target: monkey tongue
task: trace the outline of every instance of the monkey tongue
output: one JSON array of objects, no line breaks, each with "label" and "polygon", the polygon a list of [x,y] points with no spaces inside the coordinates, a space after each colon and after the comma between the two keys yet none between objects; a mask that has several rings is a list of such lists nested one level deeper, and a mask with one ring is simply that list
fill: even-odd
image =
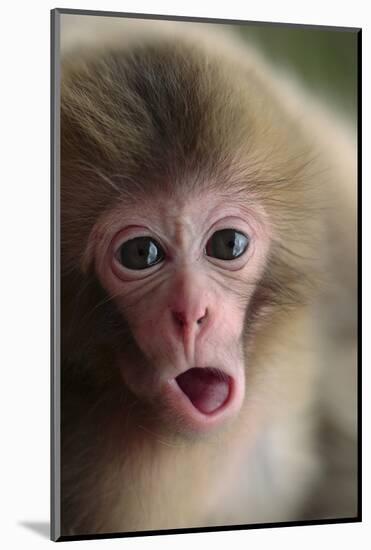
[{"label": "monkey tongue", "polygon": [[178,385],[196,408],[204,414],[208,414],[212,413],[222,406],[228,398],[230,389],[229,376],[217,369],[211,368],[191,368],[176,378]]}]

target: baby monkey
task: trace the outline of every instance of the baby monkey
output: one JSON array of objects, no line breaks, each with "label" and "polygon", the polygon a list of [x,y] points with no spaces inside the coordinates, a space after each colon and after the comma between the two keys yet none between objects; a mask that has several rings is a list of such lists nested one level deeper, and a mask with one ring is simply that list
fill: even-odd
[{"label": "baby monkey", "polygon": [[355,214],[356,150],[351,132],[287,79],[275,73],[254,49],[225,32],[194,24],[92,18],[80,28],[78,38],[68,35],[67,16],[62,16],[61,153],[62,481],[62,536],[352,517],[357,515],[356,474],[356,229]]}]

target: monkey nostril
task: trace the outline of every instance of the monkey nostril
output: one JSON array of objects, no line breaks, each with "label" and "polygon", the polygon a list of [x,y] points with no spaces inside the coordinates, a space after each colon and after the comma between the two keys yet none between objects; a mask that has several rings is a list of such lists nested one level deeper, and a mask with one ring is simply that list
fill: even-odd
[{"label": "monkey nostril", "polygon": [[201,325],[206,318],[208,314],[208,313],[207,309],[206,309],[203,315],[198,319],[197,320],[197,324],[200,325]]},{"label": "monkey nostril", "polygon": [[[175,311],[172,314],[174,320],[178,326],[183,327],[188,324],[192,324],[189,319],[188,321],[184,313]],[[207,317],[208,313],[207,309],[206,309],[203,315],[196,319],[195,323],[198,325],[201,325]]]}]

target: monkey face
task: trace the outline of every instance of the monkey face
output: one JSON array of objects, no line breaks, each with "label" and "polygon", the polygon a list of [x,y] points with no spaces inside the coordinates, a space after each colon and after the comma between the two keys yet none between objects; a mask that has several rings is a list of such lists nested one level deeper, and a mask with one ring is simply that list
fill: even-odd
[{"label": "monkey face", "polygon": [[[291,138],[289,125],[261,100],[267,92],[264,86],[247,87],[242,71],[220,70],[220,60],[209,51],[206,55],[185,44],[183,49],[161,42],[142,48],[127,56],[124,51],[106,52],[96,65],[73,68],[62,90],[61,123],[63,262],[67,280],[82,256],[85,269],[93,265],[96,277],[107,295],[88,300],[86,316],[96,322],[87,339],[64,348],[80,353],[76,362],[99,376],[113,365],[113,378],[119,369],[124,384],[141,402],[152,404],[157,416],[162,409],[165,422],[174,420],[185,431],[206,431],[238,413],[244,400],[245,361],[254,345],[253,336],[261,329],[263,314],[268,317],[268,305],[298,299],[291,279],[299,279],[295,263],[295,248],[288,240],[293,233],[290,218],[296,220],[311,185],[297,185],[309,160],[302,152],[302,139]],[[277,256],[281,241],[290,256],[290,263]],[[300,235],[307,232],[300,213]],[[81,93],[81,82],[88,82],[86,93]],[[107,305],[105,317],[97,303]],[[72,303],[78,291],[70,294]],[[301,238],[299,252],[304,255]]]},{"label": "monkey face", "polygon": [[123,350],[116,359],[124,383],[141,401],[156,402],[156,408],[170,410],[177,423],[186,431],[206,431],[232,417],[240,410],[245,394],[245,370],[242,338],[245,314],[264,265],[269,243],[267,227],[258,208],[246,208],[231,199],[227,207],[224,200],[205,192],[196,199],[170,198],[145,199],[134,204],[122,204],[99,221],[91,234],[88,248],[94,256],[95,269],[100,282],[113,301],[130,330],[138,348],[138,355],[134,360]]}]

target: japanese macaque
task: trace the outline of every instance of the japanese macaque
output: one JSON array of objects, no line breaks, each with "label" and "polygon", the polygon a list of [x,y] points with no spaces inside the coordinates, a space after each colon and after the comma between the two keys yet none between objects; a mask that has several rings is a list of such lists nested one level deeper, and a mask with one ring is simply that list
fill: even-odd
[{"label": "japanese macaque", "polygon": [[227,33],[192,24],[97,19],[108,32],[99,34],[90,29],[90,42],[83,40],[82,17],[76,40],[68,40],[62,16],[61,141],[62,481],[62,536],[352,517],[357,516],[355,427],[356,423],[356,223],[355,219],[356,148],[351,131],[286,79],[276,75],[259,54]]}]

